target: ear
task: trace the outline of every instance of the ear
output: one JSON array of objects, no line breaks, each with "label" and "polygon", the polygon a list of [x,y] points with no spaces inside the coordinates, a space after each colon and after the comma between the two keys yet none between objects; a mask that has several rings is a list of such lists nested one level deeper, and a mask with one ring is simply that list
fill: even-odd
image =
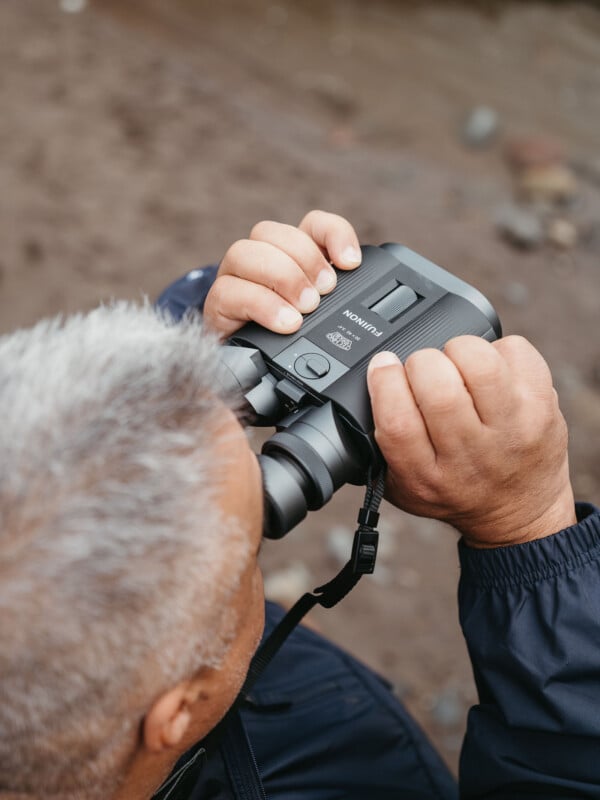
[{"label": "ear", "polygon": [[183,682],[164,693],[156,700],[146,715],[143,724],[143,743],[148,751],[155,753],[178,747],[184,738],[190,726],[192,718],[192,707],[197,701],[201,693],[202,682],[199,678]]}]

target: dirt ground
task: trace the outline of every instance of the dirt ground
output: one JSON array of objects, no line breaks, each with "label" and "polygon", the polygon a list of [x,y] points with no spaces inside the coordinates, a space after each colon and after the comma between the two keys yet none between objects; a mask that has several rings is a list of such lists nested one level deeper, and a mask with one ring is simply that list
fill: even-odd
[{"label": "dirt ground", "polygon": [[[170,0],[98,0],[86,4],[65,0],[5,0],[0,6],[0,178],[2,189],[0,224],[0,333],[29,324],[43,316],[89,308],[109,297],[155,296],[168,281],[191,267],[216,260],[259,219],[273,218],[296,223],[309,208],[319,207],[342,213],[354,222],[363,242],[401,241],[477,286],[494,302],[507,332],[528,336],[549,360],[571,431],[572,472],[577,497],[600,501],[600,342],[597,331],[600,302],[600,10],[591,4],[489,3],[477,5],[339,0],[293,2]],[[316,614],[321,629],[387,675],[455,770],[468,707],[476,695],[457,619],[455,595],[458,572],[455,535],[442,526],[385,508],[380,566],[336,610]],[[524,252],[501,239],[494,224],[495,208],[513,197],[512,178],[502,154],[507,140],[519,134],[551,134],[561,140],[577,177],[576,197],[559,213],[577,226],[578,243],[562,250],[547,243]],[[344,488],[331,503],[283,541],[264,547],[265,572],[274,580],[317,585],[335,572],[341,542],[350,541],[359,493]],[[497,137],[488,147],[472,149],[462,141],[461,128],[468,109],[481,104],[494,108],[501,119]]]}]

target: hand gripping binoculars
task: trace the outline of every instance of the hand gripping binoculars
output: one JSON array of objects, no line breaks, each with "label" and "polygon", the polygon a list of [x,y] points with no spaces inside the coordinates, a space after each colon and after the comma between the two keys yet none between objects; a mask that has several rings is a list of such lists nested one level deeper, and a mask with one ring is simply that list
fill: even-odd
[{"label": "hand gripping binoculars", "polygon": [[471,333],[492,342],[501,336],[501,325],[493,306],[477,289],[401,244],[387,243],[380,246],[362,246],[362,265],[350,272],[336,270],[338,281],[334,291],[322,299],[317,309],[306,316],[298,332],[287,335],[273,333],[252,322],[239,329],[222,350],[222,380],[227,388],[243,395],[251,426],[276,426],[276,431],[265,443],[259,456],[265,495],[264,536],[279,539],[301,521],[309,510],[320,509],[345,482],[361,486],[378,473],[384,461],[373,437],[374,427],[366,381],[367,365],[374,354],[385,349],[394,352],[403,362],[412,352],[424,348],[442,348],[450,338]]}]

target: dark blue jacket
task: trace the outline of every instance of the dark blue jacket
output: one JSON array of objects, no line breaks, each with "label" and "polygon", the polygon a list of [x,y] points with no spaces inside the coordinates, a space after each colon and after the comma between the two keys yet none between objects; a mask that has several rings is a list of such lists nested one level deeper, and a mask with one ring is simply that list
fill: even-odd
[{"label": "dark blue jacket", "polygon": [[[464,798],[547,798],[600,798],[600,510],[588,504],[577,504],[578,525],[531,543],[487,550],[472,549],[460,543],[459,614],[477,684],[479,703],[471,709],[460,764],[460,796]],[[245,712],[246,728],[257,749],[268,797],[280,800],[308,800],[408,798],[455,798],[456,788],[420,732],[396,700],[369,688],[372,705],[366,716],[379,733],[362,727],[366,715],[348,716],[349,696],[365,697],[352,688],[342,691],[349,672],[369,674],[362,666],[321,640],[322,653],[336,652],[348,665],[329,686],[338,685],[339,723],[343,736],[336,733],[335,715],[323,716],[330,703],[314,701],[311,712],[305,711],[306,690],[297,674],[296,684],[278,685],[276,658],[257,687],[257,696],[273,700],[270,710],[250,709]],[[178,280],[157,302],[177,319],[190,307],[201,309],[217,269],[211,266]],[[284,646],[279,677],[307,672],[289,665],[303,662],[302,653],[311,651],[305,640],[315,635],[301,632],[288,645],[293,660],[287,664]],[[236,796],[209,792],[199,785],[195,798]],[[313,664],[311,684],[319,698],[322,687]],[[369,716],[375,707],[387,710],[378,718]],[[278,694],[287,696],[287,704],[276,704]],[[290,726],[298,733],[290,741]],[[342,753],[335,745],[343,741]]]}]

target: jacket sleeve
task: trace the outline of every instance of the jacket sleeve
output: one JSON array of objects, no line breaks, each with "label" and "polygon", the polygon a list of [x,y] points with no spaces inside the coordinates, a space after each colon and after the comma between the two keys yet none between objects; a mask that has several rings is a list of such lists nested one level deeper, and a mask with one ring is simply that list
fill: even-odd
[{"label": "jacket sleeve", "polygon": [[470,710],[460,765],[461,798],[574,798],[600,798],[600,510],[588,504],[577,504],[578,524],[541,540],[515,546],[485,550],[472,549],[459,542],[461,573],[459,588],[460,619],[473,667],[480,702]]},{"label": "jacket sleeve", "polygon": [[188,311],[202,311],[206,297],[216,277],[218,266],[210,265],[205,267],[192,270],[166,287],[155,302],[155,308],[166,314],[175,321],[179,321]]}]

